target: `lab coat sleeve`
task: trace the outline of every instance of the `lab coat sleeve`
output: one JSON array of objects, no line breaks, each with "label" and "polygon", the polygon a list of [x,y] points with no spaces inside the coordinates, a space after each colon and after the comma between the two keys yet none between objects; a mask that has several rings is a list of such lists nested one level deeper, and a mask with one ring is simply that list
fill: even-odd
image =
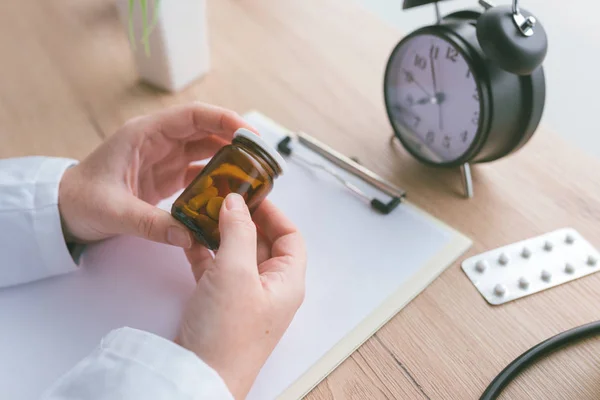
[{"label": "lab coat sleeve", "polygon": [[74,270],[77,266],[67,248],[62,230],[58,206],[58,190],[60,181],[65,170],[78,162],[70,159],[43,157],[24,157],[0,160],[0,287],[24,283],[68,272]]},{"label": "lab coat sleeve", "polygon": [[60,379],[42,396],[42,400],[111,400],[115,399],[126,400],[152,399],[157,400],[234,400],[224,382],[217,373],[194,354],[172,342],[150,333],[129,328],[122,328],[108,333],[96,350]]}]

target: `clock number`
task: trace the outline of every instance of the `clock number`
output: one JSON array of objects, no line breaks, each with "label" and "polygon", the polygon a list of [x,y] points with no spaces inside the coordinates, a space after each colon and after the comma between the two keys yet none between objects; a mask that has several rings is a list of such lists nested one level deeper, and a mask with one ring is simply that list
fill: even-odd
[{"label": "clock number", "polygon": [[425,138],[427,143],[431,145],[432,144],[434,143],[435,135],[436,134],[432,131],[428,131]]},{"label": "clock number", "polygon": [[406,81],[408,83],[413,83],[415,81],[412,72],[405,70],[404,69]]},{"label": "clock number", "polygon": [[471,77],[472,73],[470,69],[468,69],[466,75],[466,77],[467,79]]},{"label": "clock number", "polygon": [[479,99],[479,94],[477,91],[472,95],[474,96],[472,96],[475,101],[479,102],[480,98]]},{"label": "clock number", "polygon": [[442,144],[444,148],[449,149],[451,145],[451,137],[447,135],[445,136],[444,137],[443,142]]},{"label": "clock number", "polygon": [[418,127],[421,121],[421,118],[417,116],[415,116],[414,119],[413,127],[416,128]]},{"label": "clock number", "polygon": [[421,70],[425,70],[425,69],[427,66],[427,60],[423,57],[422,57],[417,54],[415,57],[415,66],[421,69]]},{"label": "clock number", "polygon": [[461,133],[461,139],[463,143],[466,143],[468,138],[468,131],[465,131]]},{"label": "clock number", "polygon": [[478,125],[479,123],[479,111],[475,111],[472,118],[471,122],[475,125]]},{"label": "clock number", "polygon": [[433,59],[437,60],[438,59],[439,51],[440,50],[438,46],[432,45],[430,49],[430,58]]},{"label": "clock number", "polygon": [[452,62],[456,62],[457,60],[458,54],[459,56],[458,49],[457,51],[454,47],[450,46],[447,50],[446,58],[452,61]]}]

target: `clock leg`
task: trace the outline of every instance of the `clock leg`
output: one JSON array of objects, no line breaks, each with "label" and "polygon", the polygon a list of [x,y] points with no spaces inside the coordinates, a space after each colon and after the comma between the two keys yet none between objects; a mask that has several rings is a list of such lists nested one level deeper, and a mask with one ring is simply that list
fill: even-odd
[{"label": "clock leg", "polygon": [[463,182],[465,193],[465,197],[467,198],[471,198],[474,196],[473,191],[473,186],[471,173],[470,164],[469,163],[465,163],[461,166],[461,170],[463,178]]},{"label": "clock leg", "polygon": [[438,25],[441,24],[442,19],[440,10],[438,2],[436,0],[435,4],[435,8],[437,23]]},{"label": "clock leg", "polygon": [[[469,163],[465,163],[460,166],[462,175],[463,181],[464,194],[466,198],[473,198],[474,196],[473,185],[471,173],[470,164]],[[394,146],[395,142],[398,140],[395,134],[392,134],[390,138],[390,146]]]},{"label": "clock leg", "polygon": [[479,0],[479,4],[486,10],[487,10],[494,7],[494,5],[490,2],[486,0]]}]

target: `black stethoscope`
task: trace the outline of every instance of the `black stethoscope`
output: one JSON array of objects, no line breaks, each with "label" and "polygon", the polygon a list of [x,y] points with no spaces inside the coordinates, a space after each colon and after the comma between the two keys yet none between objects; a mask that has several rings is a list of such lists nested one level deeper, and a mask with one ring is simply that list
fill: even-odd
[{"label": "black stethoscope", "polygon": [[498,374],[486,389],[479,400],[491,400],[496,399],[507,385],[514,380],[517,375],[543,357],[561,348],[582,340],[586,338],[600,334],[600,321],[596,321],[585,325],[580,326],[559,334],[546,340],[531,348],[517,358]]}]

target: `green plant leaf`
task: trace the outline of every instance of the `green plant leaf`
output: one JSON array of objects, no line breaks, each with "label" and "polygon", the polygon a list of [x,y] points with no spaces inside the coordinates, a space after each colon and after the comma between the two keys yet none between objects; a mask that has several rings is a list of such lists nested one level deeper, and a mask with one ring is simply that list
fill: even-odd
[{"label": "green plant leaf", "polygon": [[155,27],[158,21],[159,7],[160,9],[161,0],[155,0],[154,3],[154,8],[153,19],[148,32],[148,36],[151,34]]},{"label": "green plant leaf", "polygon": [[143,39],[145,44],[147,47],[147,55],[149,55],[149,38],[155,27],[157,25],[159,12],[160,3],[161,1],[159,0],[155,0],[154,3],[153,12],[153,16],[152,21],[150,25],[146,31],[145,35]]},{"label": "green plant leaf", "polygon": [[129,0],[128,9],[129,16],[128,20],[128,24],[129,36],[130,42],[133,48],[134,51],[136,47],[135,42],[135,37],[133,23],[133,17],[134,1],[136,0]]},{"label": "green plant leaf", "polygon": [[[148,8],[149,4],[148,0],[139,0],[140,7],[142,15],[142,37],[139,41],[143,44],[146,56],[150,56],[150,48],[149,37],[157,24],[160,4],[162,0],[154,0],[153,15],[150,26],[148,23]],[[136,0],[129,0],[129,36],[134,52],[136,48],[136,44],[133,20],[134,9]]]},{"label": "green plant leaf", "polygon": [[149,42],[148,37],[148,29],[147,0],[140,0],[140,3],[143,21],[142,43],[143,43],[146,55],[147,56],[151,55],[150,54]]}]

